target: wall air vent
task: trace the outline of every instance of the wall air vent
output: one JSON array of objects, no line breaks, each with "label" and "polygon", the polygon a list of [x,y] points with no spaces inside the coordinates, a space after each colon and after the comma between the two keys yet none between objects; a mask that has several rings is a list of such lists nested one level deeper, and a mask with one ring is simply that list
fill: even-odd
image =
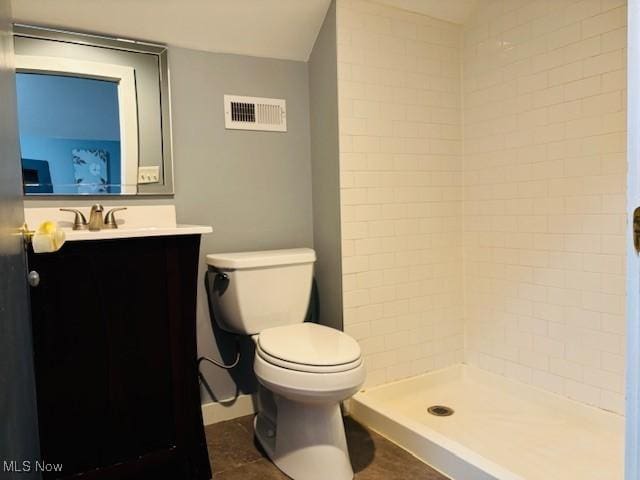
[{"label": "wall air vent", "polygon": [[224,96],[225,118],[225,128],[230,129],[272,131],[287,132],[286,117],[286,101],[283,99],[273,99],[226,95]]}]

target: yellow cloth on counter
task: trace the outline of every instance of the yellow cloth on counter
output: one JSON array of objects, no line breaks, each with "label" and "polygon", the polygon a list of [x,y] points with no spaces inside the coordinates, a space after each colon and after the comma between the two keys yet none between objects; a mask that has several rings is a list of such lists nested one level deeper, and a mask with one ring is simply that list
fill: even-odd
[{"label": "yellow cloth on counter", "polygon": [[58,251],[65,242],[66,236],[64,231],[58,227],[57,221],[45,221],[37,229],[32,239],[32,246],[35,253],[46,253]]}]

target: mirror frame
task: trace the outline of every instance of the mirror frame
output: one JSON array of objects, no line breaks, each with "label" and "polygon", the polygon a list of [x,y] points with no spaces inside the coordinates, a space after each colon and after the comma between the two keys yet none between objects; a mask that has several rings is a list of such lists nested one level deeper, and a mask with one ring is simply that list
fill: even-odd
[{"label": "mirror frame", "polygon": [[[13,37],[22,37],[71,43],[125,51],[155,55],[158,61],[161,108],[163,184],[142,184],[137,186],[137,192],[108,195],[94,195],[101,198],[107,197],[112,199],[130,196],[148,196],[159,195],[166,196],[174,194],[171,123],[170,93],[168,59],[168,49],[166,45],[135,40],[118,38],[90,33],[73,32],[60,29],[21,24],[13,24]],[[77,195],[31,194],[27,197],[36,198],[77,198]],[[81,195],[86,197],[91,195]]]}]

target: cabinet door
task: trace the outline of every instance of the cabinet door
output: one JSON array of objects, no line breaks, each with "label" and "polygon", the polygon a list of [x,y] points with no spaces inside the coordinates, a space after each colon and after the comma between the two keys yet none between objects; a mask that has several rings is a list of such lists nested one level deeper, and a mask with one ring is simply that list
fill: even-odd
[{"label": "cabinet door", "polygon": [[102,307],[103,300],[97,263],[89,260],[81,253],[69,251],[63,254],[30,255],[29,267],[40,274],[40,284],[31,291],[38,416],[41,444],[41,455],[46,462],[62,463],[66,474],[84,471],[102,463],[103,453],[103,436],[108,427],[108,381],[109,375],[106,320]]},{"label": "cabinet door", "polygon": [[[173,353],[170,347],[170,322],[168,306],[166,243],[162,239],[148,240],[141,241],[128,241],[124,251],[121,242],[115,241],[102,251],[100,273],[103,298],[102,307],[105,316],[106,348],[108,371],[107,387],[108,393],[108,424],[105,431],[105,463],[109,465],[130,460],[153,452],[171,449],[176,445],[171,364]],[[183,319],[173,319],[179,322]]]},{"label": "cabinet door", "polygon": [[101,242],[99,247],[86,243],[67,244],[59,254],[31,255],[30,267],[40,273],[40,285],[32,290],[32,314],[40,427],[43,458],[49,462],[61,462],[64,466],[64,476],[135,460],[139,457],[156,452],[168,452],[175,447],[175,425],[174,421],[167,290],[166,250],[161,239],[150,241],[124,241]]}]

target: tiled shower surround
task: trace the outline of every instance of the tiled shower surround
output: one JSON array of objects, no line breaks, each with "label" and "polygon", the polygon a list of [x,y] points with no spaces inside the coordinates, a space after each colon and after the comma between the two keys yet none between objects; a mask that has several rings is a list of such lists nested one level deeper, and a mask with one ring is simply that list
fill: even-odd
[{"label": "tiled shower surround", "polygon": [[367,360],[369,385],[384,383],[462,361],[611,411],[623,412],[624,354],[624,247],[626,168],[626,2],[611,0],[516,0],[482,1],[463,27],[365,1],[338,0],[338,36],[341,187],[345,330],[359,340]]},{"label": "tiled shower surround", "polygon": [[346,0],[338,2],[338,73],[343,261],[344,317],[345,331],[359,340],[366,359],[369,386],[417,374],[463,361],[462,169],[460,27],[423,16],[410,14],[372,3]]}]

